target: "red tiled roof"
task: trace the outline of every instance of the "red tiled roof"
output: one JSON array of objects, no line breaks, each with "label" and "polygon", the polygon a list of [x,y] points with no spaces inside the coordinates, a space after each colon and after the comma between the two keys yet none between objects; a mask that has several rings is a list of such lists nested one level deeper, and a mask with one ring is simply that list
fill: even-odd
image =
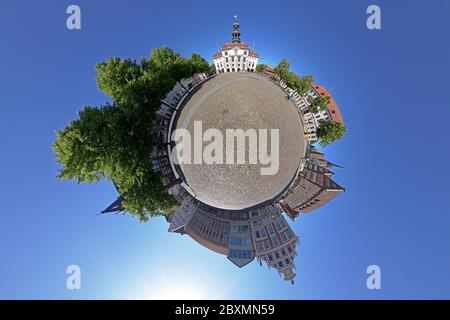
[{"label": "red tiled roof", "polygon": [[220,50],[213,55],[212,59],[214,59],[218,58],[222,56],[222,51],[232,49],[232,48],[237,47],[244,50],[249,50],[249,56],[258,58],[259,56],[257,52],[249,49],[249,45],[243,42],[239,43],[226,42],[222,47],[221,50]]},{"label": "red tiled roof", "polygon": [[272,65],[266,64],[265,67],[266,70],[270,72],[274,72],[274,67]]},{"label": "red tiled roof", "polygon": [[337,104],[333,97],[326,88],[320,85],[316,84],[311,84],[312,87],[319,93],[324,96],[329,96],[330,98],[329,110],[331,114],[332,120],[335,122],[342,123],[340,124],[344,125],[343,117]]},{"label": "red tiled roof", "polygon": [[299,212],[298,211],[291,208],[288,204],[281,202],[280,205],[283,210],[284,211],[285,211],[288,216],[293,220],[299,216]]},{"label": "red tiled roof", "polygon": [[222,46],[222,50],[225,50],[230,49],[234,47],[238,47],[242,49],[249,49],[249,45],[248,44],[244,42],[236,43],[231,42],[227,42]]},{"label": "red tiled roof", "polygon": [[257,52],[255,51],[250,51],[249,53],[249,57],[250,56],[258,58],[259,56]]}]

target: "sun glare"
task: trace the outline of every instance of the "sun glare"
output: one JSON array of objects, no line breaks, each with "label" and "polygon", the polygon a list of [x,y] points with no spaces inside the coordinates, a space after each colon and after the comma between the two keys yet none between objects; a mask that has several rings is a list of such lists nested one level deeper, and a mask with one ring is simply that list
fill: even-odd
[{"label": "sun glare", "polygon": [[224,291],[223,285],[214,284],[207,276],[196,273],[195,274],[187,273],[183,270],[175,270],[162,270],[152,277],[152,281],[145,281],[141,284],[139,289],[135,291],[133,295],[135,299],[162,300],[193,300],[216,299],[224,299],[225,292]]}]

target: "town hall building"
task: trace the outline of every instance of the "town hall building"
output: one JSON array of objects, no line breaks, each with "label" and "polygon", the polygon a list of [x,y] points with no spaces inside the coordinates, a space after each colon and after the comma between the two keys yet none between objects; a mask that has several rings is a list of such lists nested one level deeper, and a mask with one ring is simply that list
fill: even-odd
[{"label": "town hall building", "polygon": [[213,59],[216,71],[216,73],[235,72],[244,71],[251,72],[255,72],[259,57],[258,52],[251,50],[248,44],[241,40],[240,35],[240,27],[236,16],[234,16],[233,30],[232,35],[232,42],[226,42],[219,51],[214,54]]}]

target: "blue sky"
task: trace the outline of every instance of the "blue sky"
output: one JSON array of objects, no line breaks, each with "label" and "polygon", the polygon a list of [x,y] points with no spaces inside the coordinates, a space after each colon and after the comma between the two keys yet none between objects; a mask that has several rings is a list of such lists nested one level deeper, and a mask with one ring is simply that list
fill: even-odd
[{"label": "blue sky", "polygon": [[[82,31],[68,31],[65,26],[67,1],[2,1],[0,5],[0,78],[1,106],[0,127],[2,150],[0,161],[1,193],[0,252],[0,298],[169,298],[173,297],[254,299],[379,298],[450,298],[449,170],[450,148],[448,137],[450,66],[450,3],[445,1],[246,1],[227,6],[217,1],[74,1],[82,9]],[[282,281],[276,272],[254,262],[239,270],[225,258],[198,245],[188,237],[167,233],[168,226],[163,217],[143,224],[128,216],[95,216],[117,196],[111,184],[84,185],[56,180],[58,167],[51,148],[56,130],[65,126],[85,104],[98,105],[108,100],[95,86],[95,64],[111,56],[137,59],[148,54],[152,48],[167,45],[186,56],[194,51],[209,59],[220,44],[231,37],[232,16],[239,15],[242,38],[255,47],[265,63],[275,63],[286,56],[295,72],[315,74],[316,82],[329,88],[342,110],[348,131],[345,139],[325,149],[329,160],[344,166],[334,177],[348,190],[330,204],[308,215],[302,216],[291,225],[302,241],[298,251],[296,285],[292,286]],[[382,12],[382,30],[370,32],[366,27],[366,9],[369,4],[379,4]],[[78,264],[82,272],[82,290],[66,290],[66,266]],[[380,265],[382,273],[382,290],[366,289],[366,267],[372,264]]]}]

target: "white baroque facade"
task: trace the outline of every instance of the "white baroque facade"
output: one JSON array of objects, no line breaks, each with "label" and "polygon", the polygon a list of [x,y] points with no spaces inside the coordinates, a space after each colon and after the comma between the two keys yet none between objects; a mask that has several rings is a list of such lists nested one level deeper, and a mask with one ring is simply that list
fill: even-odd
[{"label": "white baroque facade", "polygon": [[239,24],[235,15],[234,20],[232,38],[232,42],[226,42],[219,51],[214,54],[213,60],[215,67],[217,73],[234,72],[244,71],[251,72],[255,72],[259,57],[258,53],[250,49],[249,45],[241,40],[240,37]]}]

